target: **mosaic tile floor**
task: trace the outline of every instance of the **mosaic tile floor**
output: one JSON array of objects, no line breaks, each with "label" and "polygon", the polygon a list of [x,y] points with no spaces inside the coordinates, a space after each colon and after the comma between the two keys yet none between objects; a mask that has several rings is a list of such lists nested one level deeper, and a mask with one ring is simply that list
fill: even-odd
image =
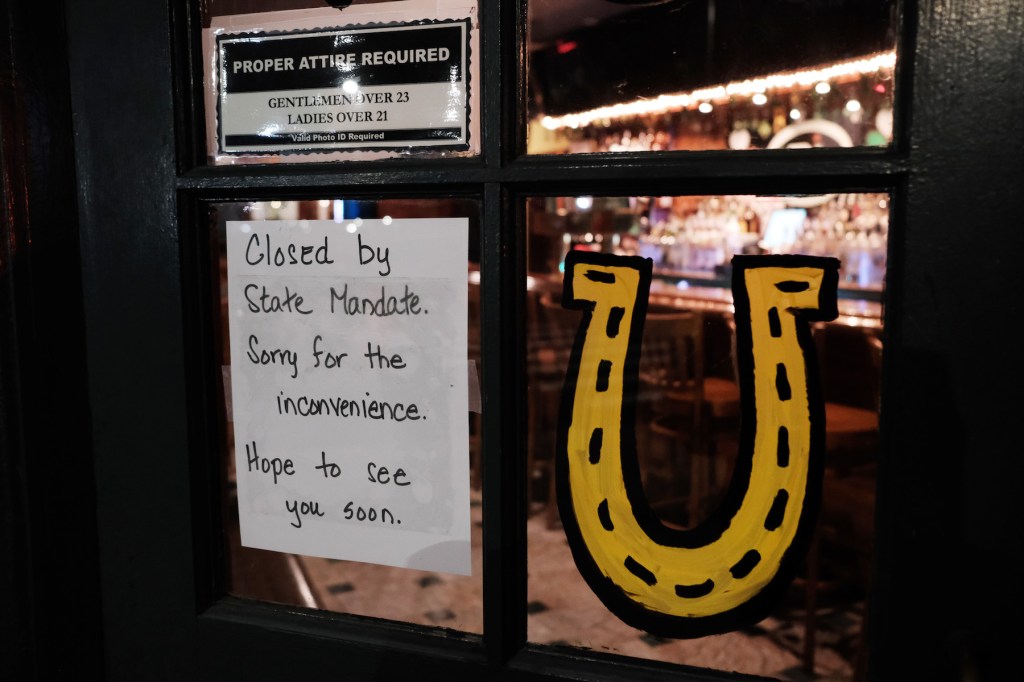
[{"label": "mosaic tile floor", "polygon": [[[531,642],[559,646],[576,646],[641,658],[762,675],[784,680],[850,680],[861,621],[862,603],[842,609],[825,605],[818,612],[815,676],[806,675],[801,665],[804,626],[799,608],[783,608],[775,615],[744,631],[693,640],[674,640],[655,637],[629,627],[611,615],[589,589],[577,571],[560,527],[549,528],[544,513],[532,515],[528,523],[529,552],[528,635]],[[464,577],[302,556],[301,564],[318,603],[328,610],[392,619],[474,633],[482,632],[481,551],[480,504],[473,502],[473,577]]]}]

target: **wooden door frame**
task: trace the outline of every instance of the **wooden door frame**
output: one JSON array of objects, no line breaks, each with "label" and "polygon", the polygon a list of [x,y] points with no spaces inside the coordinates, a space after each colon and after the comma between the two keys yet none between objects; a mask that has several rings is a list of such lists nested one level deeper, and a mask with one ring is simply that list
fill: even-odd
[{"label": "wooden door frame", "polygon": [[[201,164],[196,21],[181,3],[104,0],[66,3],[67,55],[62,29],[40,9],[6,9],[3,66],[36,76],[41,100],[21,99],[4,108],[5,240],[29,233],[32,242],[19,242],[18,265],[0,271],[4,550],[25,557],[4,561],[0,595],[16,606],[0,622],[31,652],[9,663],[41,678],[72,677],[67,655],[110,679],[269,679],[310,673],[339,674],[356,680],[415,672],[458,679],[726,679],[727,674],[526,645],[523,320],[524,247],[523,204],[527,195],[887,190],[893,192],[870,674],[874,679],[943,679],[976,672],[996,679],[1015,671],[1022,589],[1011,578],[1022,563],[1018,502],[1023,496],[1011,432],[1020,401],[1021,353],[1013,350],[1024,231],[1012,196],[1024,185],[1024,14],[1013,2],[903,1],[898,75],[897,135],[892,149],[524,157],[524,4],[511,0],[481,2],[483,153],[479,159],[211,169]],[[210,316],[197,275],[202,274],[198,246],[205,202],[329,192],[369,197],[451,193],[478,197],[483,209],[485,637],[444,637],[419,628],[224,598],[219,576],[219,537],[210,466],[209,365],[204,358]],[[46,114],[28,119],[30,134],[21,148],[8,135],[18,121],[8,111]],[[42,387],[65,386],[82,410],[69,410]],[[70,604],[61,577],[73,574],[81,589]]]}]

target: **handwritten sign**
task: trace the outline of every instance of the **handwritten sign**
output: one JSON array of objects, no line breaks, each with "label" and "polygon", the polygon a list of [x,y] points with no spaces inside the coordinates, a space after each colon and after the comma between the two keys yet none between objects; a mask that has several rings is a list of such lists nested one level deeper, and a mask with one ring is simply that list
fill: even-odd
[{"label": "handwritten sign", "polygon": [[467,70],[470,23],[468,19],[338,28],[312,31],[260,32],[217,36],[219,82],[218,105],[218,132],[220,153],[295,152],[412,147],[467,149],[469,108],[468,103],[469,75]]},{"label": "handwritten sign", "polygon": [[466,219],[227,222],[229,301],[235,453],[242,544],[249,547],[469,575],[470,539],[468,443]]}]

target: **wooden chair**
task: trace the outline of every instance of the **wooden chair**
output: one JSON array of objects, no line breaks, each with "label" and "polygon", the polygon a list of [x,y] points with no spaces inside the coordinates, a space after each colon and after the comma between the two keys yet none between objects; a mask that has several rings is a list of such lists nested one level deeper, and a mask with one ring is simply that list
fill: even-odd
[{"label": "wooden chair", "polygon": [[[665,311],[654,309],[646,317],[640,362],[637,407],[638,422],[646,418],[646,440],[638,427],[638,451],[645,488],[649,500],[665,519],[679,523],[681,509],[672,510],[673,498],[678,506],[681,497],[685,497],[685,523],[692,526],[705,511],[714,486],[713,474],[708,450],[704,372],[703,321],[701,313],[693,311]],[[667,497],[657,489],[659,477],[668,481],[669,488]]]},{"label": "wooden chair", "polygon": [[[713,509],[728,484],[738,446],[740,402],[739,386],[735,378],[734,345],[735,335],[731,320],[699,312],[676,309],[653,308],[648,314],[648,328],[655,334],[662,334],[657,330],[667,321],[684,315],[687,322],[669,333],[684,341],[685,347],[676,352],[688,354],[686,364],[675,367],[678,378],[677,383],[666,388],[660,408],[678,416],[673,419],[678,425],[683,418],[686,431],[694,433],[695,438],[680,444],[697,457],[690,462],[693,492],[690,499],[689,523],[694,523]],[[714,375],[708,372],[708,357],[717,357],[730,367],[726,377],[718,367]],[[665,419],[652,424],[652,432],[657,433],[665,426]]]},{"label": "wooden chair", "polygon": [[879,424],[878,419],[882,341],[869,330],[833,324],[816,325],[814,332],[825,400],[826,424],[826,465],[841,472],[872,463],[878,446]]},{"label": "wooden chair", "polygon": [[[806,622],[804,668],[809,674],[814,671],[816,615],[820,585],[819,572],[823,566],[865,592],[869,591],[874,539],[874,515],[877,480],[876,456],[879,439],[878,406],[883,342],[871,331],[822,325],[815,330],[826,403],[826,450],[821,512],[815,539],[808,557],[805,594]],[[867,650],[867,623],[865,614],[854,660],[854,680],[864,679]]]},{"label": "wooden chair", "polygon": [[548,527],[557,526],[558,518],[554,462],[557,419],[561,394],[570,353],[582,317],[579,311],[564,309],[556,296],[549,292],[528,297],[527,371],[528,375],[528,414],[527,483],[532,501],[534,481],[544,481],[546,485],[544,508]]}]

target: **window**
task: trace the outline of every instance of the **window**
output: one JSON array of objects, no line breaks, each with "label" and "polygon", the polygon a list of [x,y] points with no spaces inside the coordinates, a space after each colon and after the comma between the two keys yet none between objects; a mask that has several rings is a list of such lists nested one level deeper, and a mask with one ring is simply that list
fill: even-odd
[{"label": "window", "polygon": [[[790,57],[743,42],[733,10],[710,3],[664,3],[647,9],[592,3],[570,18],[555,3],[527,2],[527,32],[493,4],[481,9],[477,58],[480,156],[476,159],[427,154],[419,164],[340,153],[306,157],[243,155],[244,166],[274,160],[243,181],[230,156],[212,154],[224,168],[203,169],[211,142],[198,146],[179,182],[184,202],[219,223],[234,210],[276,217],[345,218],[346,203],[369,211],[481,216],[467,286],[479,287],[477,315],[484,406],[474,424],[477,538],[474,577],[455,581],[400,569],[372,570],[295,555],[289,571],[307,589],[291,595],[255,581],[276,558],[228,545],[227,595],[346,613],[331,620],[342,631],[359,616],[408,623],[414,636],[455,630],[472,635],[464,642],[501,658],[525,650],[551,657],[591,650],[596,662],[616,653],[642,669],[645,659],[772,676],[797,668],[852,680],[868,654],[866,632],[876,480],[884,288],[893,186],[885,170],[891,156],[892,129],[877,130],[892,113],[896,44],[892,2],[879,2],[851,45],[837,45],[814,33],[814,22],[836,21],[828,12],[789,26],[764,6],[762,21],[806,38],[807,53]],[[732,254],[795,252],[841,257],[842,319],[815,331],[820,353],[830,358],[824,388],[836,415],[862,417],[866,424],[841,437],[827,484],[847,492],[858,510],[829,516],[799,581],[769,620],[713,639],[674,643],[625,627],[584,588],[567,554],[554,505],[551,431],[566,366],[554,334],[561,259],[573,248],[653,257],[656,275],[650,305],[701,316],[702,381],[735,386],[727,267]],[[715,509],[730,479],[739,426],[736,396],[715,417],[703,459],[683,453],[688,427],[656,397],[638,418],[645,492],[664,522],[692,528]],[[653,61],[644,69],[626,62],[625,70],[638,79],[616,90],[620,109],[633,99],[687,91],[688,102],[656,112],[591,115],[602,92],[567,71],[570,60],[587,55],[585,72],[604,73],[624,65],[593,46],[602,35],[622,34],[622,49]],[[662,53],[666,19],[691,24],[696,12],[705,22],[687,68],[710,58],[701,76],[678,78]],[[771,142],[784,129],[807,119],[836,127],[840,139],[829,144],[790,127],[788,142]],[[828,146],[832,148],[754,166],[751,148]],[[845,180],[855,155],[844,146],[874,146],[879,172]],[[251,30],[299,16],[289,13],[231,17]],[[510,35],[530,40],[529,69],[518,71]],[[676,155],[656,162],[650,151],[722,149],[716,156]],[[218,472],[230,532],[230,465]],[[648,30],[660,37],[657,49],[643,55],[634,44]],[[207,87],[205,126],[192,125],[197,137],[213,128],[211,90]],[[615,152],[614,161],[598,161],[553,152]],[[521,127],[502,102],[515,102],[530,123]],[[429,589],[442,596],[432,607],[418,605]],[[209,247],[213,259],[223,248],[214,229]],[[360,24],[377,9],[371,4],[356,9]]]},{"label": "window", "polygon": [[627,2],[533,0],[529,2],[528,152],[532,153],[567,153],[856,146],[884,146],[892,143],[893,97],[897,26],[894,0],[825,3],[772,0],[751,4],[732,2]]}]

